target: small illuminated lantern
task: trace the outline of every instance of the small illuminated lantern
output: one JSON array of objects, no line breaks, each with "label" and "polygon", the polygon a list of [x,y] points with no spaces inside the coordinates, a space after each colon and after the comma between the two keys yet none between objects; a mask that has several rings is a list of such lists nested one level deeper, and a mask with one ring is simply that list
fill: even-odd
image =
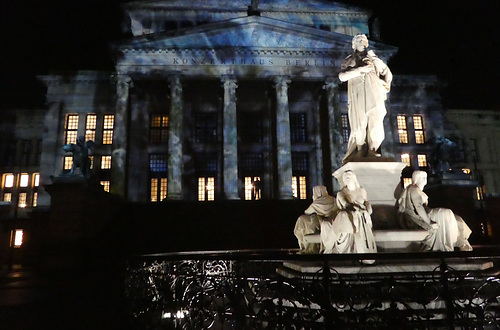
[{"label": "small illuminated lantern", "polygon": [[21,229],[15,229],[17,230],[13,230],[11,234],[11,246],[15,247],[14,248],[20,248],[23,242],[23,230]]}]

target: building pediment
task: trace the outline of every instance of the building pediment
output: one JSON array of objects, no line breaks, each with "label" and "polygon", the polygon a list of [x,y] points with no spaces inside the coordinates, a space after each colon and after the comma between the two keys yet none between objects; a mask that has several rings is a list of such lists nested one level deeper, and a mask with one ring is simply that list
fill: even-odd
[{"label": "building pediment", "polygon": [[[137,74],[148,75],[153,73],[161,75],[177,73],[193,76],[210,76],[228,74],[243,76],[265,77],[280,74],[311,79],[337,75],[343,59],[352,52],[352,37],[347,35],[302,26],[274,19],[258,16],[248,16],[180,30],[136,37],[116,47],[117,55],[116,69],[119,74]],[[370,43],[371,48],[385,61],[397,51],[395,47],[379,43]]]},{"label": "building pediment", "polygon": [[267,48],[278,49],[283,48],[290,49],[315,50],[343,49],[349,52],[351,48],[351,41],[352,37],[345,35],[297,25],[269,18],[257,16],[249,16],[215,23],[193,28],[180,30],[173,33],[161,33],[137,37],[117,48],[122,49],[146,50],[159,49],[210,49],[233,48]]}]

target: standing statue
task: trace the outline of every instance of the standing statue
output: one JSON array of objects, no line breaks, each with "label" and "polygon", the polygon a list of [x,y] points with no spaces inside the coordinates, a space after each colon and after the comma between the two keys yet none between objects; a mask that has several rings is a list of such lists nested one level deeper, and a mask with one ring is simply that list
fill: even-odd
[{"label": "standing statue", "polygon": [[313,187],[313,201],[311,204],[297,220],[294,230],[294,233],[297,238],[299,245],[299,254],[314,254],[320,253],[321,248],[319,243],[309,243],[304,241],[304,237],[305,235],[318,233],[320,228],[320,222],[330,217],[336,210],[335,198],[329,195],[326,187],[322,185]]},{"label": "standing statue", "polygon": [[66,152],[71,152],[73,155],[73,162],[72,167],[68,175],[74,175],[75,169],[79,167],[82,175],[87,178],[91,177],[90,176],[91,161],[89,157],[89,150],[91,151],[95,145],[93,141],[89,140],[85,142],[84,137],[78,137],[75,144],[70,143],[63,146],[63,150]]},{"label": "standing statue", "polygon": [[427,209],[428,196],[422,191],[427,182],[427,173],[423,171],[415,171],[412,175],[412,184],[407,187],[398,201],[398,215],[401,226],[408,229],[418,229],[422,228],[428,231],[429,234],[422,243],[422,250],[427,251],[453,251],[456,246],[463,251],[471,251],[472,247],[468,241],[471,231],[470,229],[461,217],[454,214],[450,209],[444,208],[439,208]]},{"label": "standing statue", "polygon": [[[339,211],[334,219],[329,221],[323,221],[321,224],[321,241],[324,247],[324,253],[376,253],[377,249],[372,229],[372,222],[371,218],[372,208],[367,199],[367,193],[365,189],[361,187],[354,172],[347,170],[342,174],[342,179],[345,186],[338,192],[336,200]],[[365,263],[371,263],[371,261],[366,260]]]},{"label": "standing statue", "polygon": [[386,111],[384,102],[390,89],[390,85],[392,80],[392,74],[387,65],[380,59],[375,54],[372,50],[368,51],[368,38],[363,34],[358,34],[353,38],[352,43],[353,53],[344,59],[339,75],[339,79],[343,82],[348,81],[348,116],[351,130],[349,138],[347,152],[343,159],[344,164],[356,157],[380,157],[379,149],[381,144],[384,139],[384,129],[383,122]]}]

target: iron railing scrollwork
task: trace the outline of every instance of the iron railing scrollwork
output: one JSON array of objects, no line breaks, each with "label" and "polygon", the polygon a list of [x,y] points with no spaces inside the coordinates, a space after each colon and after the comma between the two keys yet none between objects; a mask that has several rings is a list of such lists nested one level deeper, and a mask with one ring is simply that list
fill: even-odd
[{"label": "iron railing scrollwork", "polygon": [[[226,253],[173,254],[135,257],[129,264],[126,286],[130,304],[130,312],[136,324],[142,328],[165,329],[375,329],[432,329],[436,328],[481,329],[494,329],[500,325],[500,280],[493,268],[489,271],[478,270],[473,272],[458,271],[449,266],[448,259],[457,257],[457,253],[433,254],[441,259],[433,271],[377,273],[369,271],[369,266],[365,267],[363,272],[341,272],[336,265],[347,260],[350,256],[298,256],[294,254],[281,252]],[[313,273],[291,272],[287,275],[276,271],[283,265],[284,260],[304,261],[309,259],[323,266]],[[381,264],[388,259],[406,258],[410,260],[416,256],[410,254],[400,255],[381,254],[368,256]],[[497,255],[491,253],[483,255],[476,253],[470,256],[496,261]],[[421,258],[428,258],[425,254],[417,255]]]}]

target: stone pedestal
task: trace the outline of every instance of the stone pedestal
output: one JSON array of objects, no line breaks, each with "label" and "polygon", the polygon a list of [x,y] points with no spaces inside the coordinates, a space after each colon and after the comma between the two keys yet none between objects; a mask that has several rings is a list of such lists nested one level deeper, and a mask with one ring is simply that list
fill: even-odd
[{"label": "stone pedestal", "polygon": [[359,184],[366,189],[368,201],[373,205],[389,205],[394,206],[398,197],[402,190],[400,183],[402,170],[406,167],[406,164],[401,162],[349,162],[333,173],[333,175],[339,182],[342,187],[342,175],[345,171],[350,170],[356,174]]},{"label": "stone pedestal", "polygon": [[40,240],[41,248],[44,252],[39,262],[46,268],[63,268],[82,267],[87,262],[93,262],[97,257],[97,251],[101,250],[107,238],[105,232],[113,219],[113,215],[120,206],[123,200],[115,195],[104,192],[103,187],[97,183],[89,181],[81,176],[53,177],[53,183],[44,187],[51,196],[51,206],[47,224],[40,233]]}]

